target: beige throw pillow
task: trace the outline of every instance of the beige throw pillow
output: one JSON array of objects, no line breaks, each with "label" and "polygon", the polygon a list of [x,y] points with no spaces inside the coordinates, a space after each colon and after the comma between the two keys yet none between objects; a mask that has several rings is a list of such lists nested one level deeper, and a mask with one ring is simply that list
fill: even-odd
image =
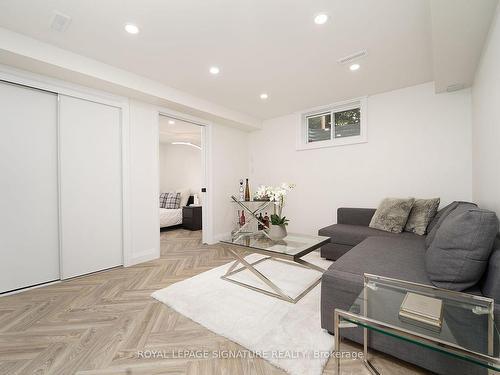
[{"label": "beige throw pillow", "polygon": [[396,198],[385,198],[380,204],[371,220],[369,227],[393,233],[401,233],[407,221],[414,202],[414,198],[408,198],[404,199]]},{"label": "beige throw pillow", "polygon": [[437,212],[440,202],[440,198],[436,198],[432,199],[416,199],[414,203],[404,229],[405,231],[414,233],[420,235],[426,234],[427,228],[429,224],[435,216]]}]

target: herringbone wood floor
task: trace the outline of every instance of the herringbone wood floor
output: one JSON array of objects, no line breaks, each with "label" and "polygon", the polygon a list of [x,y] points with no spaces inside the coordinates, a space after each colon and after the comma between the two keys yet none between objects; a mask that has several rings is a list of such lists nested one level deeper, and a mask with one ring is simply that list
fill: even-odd
[{"label": "herringbone wood floor", "polygon": [[[118,268],[23,292],[15,295],[0,297],[0,374],[77,374],[81,375],[116,374],[148,375],[159,374],[285,374],[266,361],[258,358],[232,359],[161,358],[151,359],[140,358],[138,351],[153,350],[168,353],[174,350],[203,350],[210,351],[241,350],[245,349],[186,318],[150,297],[151,293],[168,285],[226,263],[231,260],[221,247],[202,245],[200,233],[181,230],[161,233],[161,245],[162,255],[160,259],[127,268]],[[383,356],[377,356],[376,365],[386,374],[421,374],[422,372]],[[367,373],[357,361],[344,366],[344,374],[363,374]],[[334,374],[333,359],[325,368],[325,374]]]}]

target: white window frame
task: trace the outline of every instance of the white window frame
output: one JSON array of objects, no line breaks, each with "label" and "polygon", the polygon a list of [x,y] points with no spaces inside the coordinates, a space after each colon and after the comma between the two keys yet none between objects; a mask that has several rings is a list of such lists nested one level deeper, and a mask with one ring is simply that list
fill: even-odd
[{"label": "white window frame", "polygon": [[[367,143],[367,97],[362,97],[325,106],[314,108],[300,113],[300,118],[297,131],[297,150],[305,150],[329,147],[341,146],[354,144]],[[360,135],[341,138],[334,138],[335,126],[335,113],[356,108],[360,108]],[[308,125],[307,121],[308,117],[331,113],[331,139],[322,141],[308,142]]]}]

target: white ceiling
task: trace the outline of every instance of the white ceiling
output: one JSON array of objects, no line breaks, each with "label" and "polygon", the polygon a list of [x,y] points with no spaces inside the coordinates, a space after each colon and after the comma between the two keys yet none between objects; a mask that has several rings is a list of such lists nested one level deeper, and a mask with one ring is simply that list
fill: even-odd
[{"label": "white ceiling", "polygon": [[197,125],[177,119],[167,117],[162,115],[159,121],[159,135],[160,143],[166,144],[170,144],[173,142],[188,142],[201,147],[201,133],[202,129],[201,126]]},{"label": "white ceiling", "polygon": [[[269,118],[344,99],[373,94],[434,80],[429,0],[202,0],[105,0],[1,0],[0,5],[0,26],[157,81],[204,99],[261,119]],[[361,69],[355,72],[337,63],[338,59],[362,49],[368,50],[368,56],[360,61]],[[52,30],[49,25],[55,10],[73,17],[69,28],[63,33]],[[312,22],[317,12],[327,12],[331,18],[327,24],[319,26]],[[137,35],[128,35],[123,28],[126,22],[136,23],[142,31]],[[208,70],[211,65],[218,65],[222,72],[217,76],[209,75]],[[268,101],[262,101],[258,95],[263,92],[270,94]]]},{"label": "white ceiling", "polygon": [[452,85],[468,87],[472,85],[475,73],[489,29],[498,1],[494,0],[482,0],[478,1],[462,0],[440,0],[431,2],[431,10],[433,53],[433,71],[435,79],[435,88],[438,93],[449,90]]}]

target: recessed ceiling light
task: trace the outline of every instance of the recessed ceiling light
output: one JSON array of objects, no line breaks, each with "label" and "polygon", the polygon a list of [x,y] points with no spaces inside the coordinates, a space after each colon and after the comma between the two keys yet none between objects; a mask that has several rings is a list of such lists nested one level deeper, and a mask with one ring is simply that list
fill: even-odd
[{"label": "recessed ceiling light", "polygon": [[219,74],[220,70],[218,67],[214,66],[213,66],[211,67],[210,67],[209,71],[212,75],[216,75]]},{"label": "recessed ceiling light", "polygon": [[139,32],[139,28],[135,25],[130,23],[125,25],[125,29],[128,33],[133,34],[138,34]]},{"label": "recessed ceiling light", "polygon": [[262,93],[261,95],[260,93],[260,97],[263,101],[264,100],[268,99],[268,94],[266,93]]},{"label": "recessed ceiling light", "polygon": [[319,13],[321,14],[316,15],[314,19],[314,22],[319,25],[325,24],[326,23],[328,19],[328,15],[323,13]]},{"label": "recessed ceiling light", "polygon": [[351,71],[355,71],[359,69],[360,67],[360,65],[358,64],[351,64],[353,65],[349,65],[351,66],[349,67]]},{"label": "recessed ceiling light", "polygon": [[170,120],[169,119],[168,124],[173,125],[175,124],[175,121],[174,120]]}]

